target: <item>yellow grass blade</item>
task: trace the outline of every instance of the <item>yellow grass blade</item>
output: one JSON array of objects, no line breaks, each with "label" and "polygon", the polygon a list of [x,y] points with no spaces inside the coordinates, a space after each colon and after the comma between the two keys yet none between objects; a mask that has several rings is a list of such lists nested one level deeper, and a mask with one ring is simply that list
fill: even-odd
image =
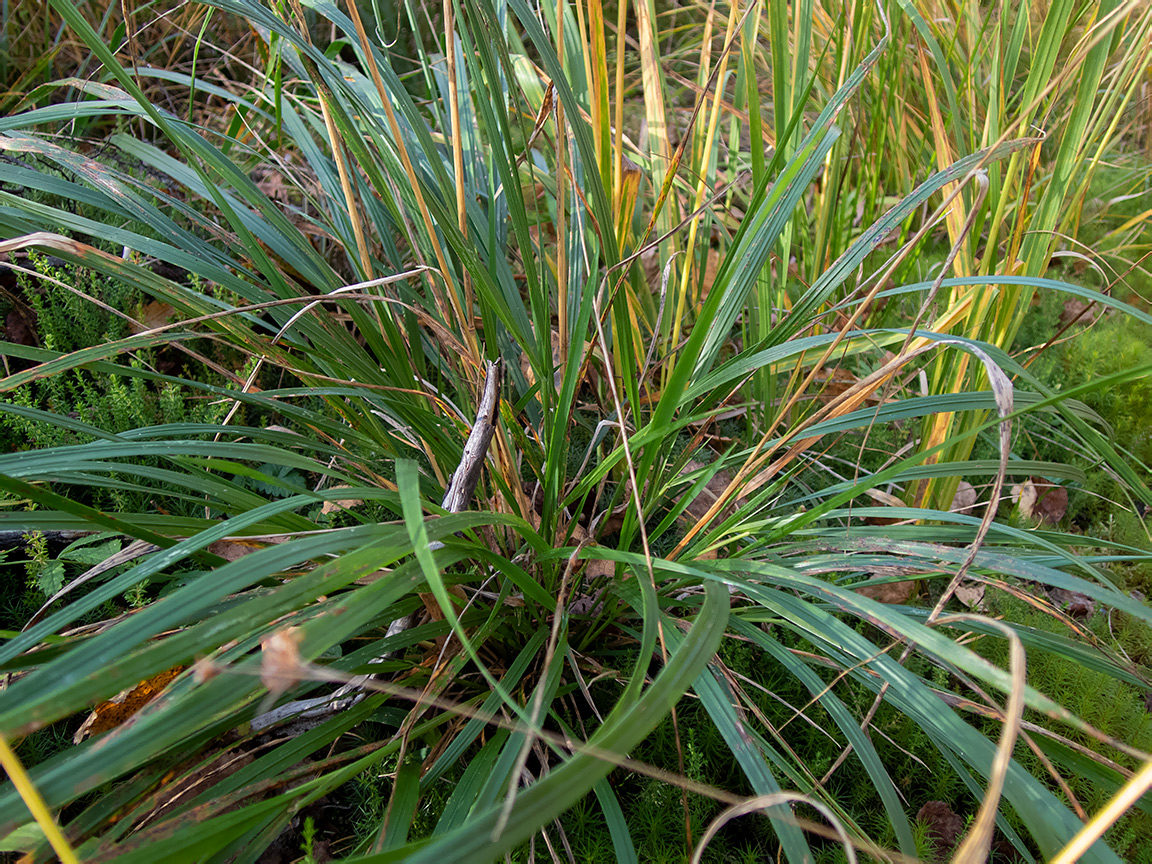
[{"label": "yellow grass blade", "polygon": [[0,735],[0,763],[51,845],[62,864],[78,864],[78,858],[52,817],[43,799],[5,738]]}]

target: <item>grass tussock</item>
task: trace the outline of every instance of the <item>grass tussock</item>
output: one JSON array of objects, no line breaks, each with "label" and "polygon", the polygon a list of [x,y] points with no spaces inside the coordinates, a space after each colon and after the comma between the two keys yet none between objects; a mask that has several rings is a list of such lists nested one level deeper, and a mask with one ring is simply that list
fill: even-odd
[{"label": "grass tussock", "polygon": [[0,787],[0,847],[35,860],[536,860],[910,860],[1137,860],[1148,816],[1139,802],[1107,810],[1148,776],[1148,574],[1146,413],[1148,284],[1146,72],[1152,47],[1152,13],[1141,2],[760,4],[740,6],[494,2],[316,5],[235,0],[128,8],[54,0],[49,11],[5,6],[6,64],[0,140],[0,253],[6,255],[0,533],[7,543],[0,727],[9,782]]}]

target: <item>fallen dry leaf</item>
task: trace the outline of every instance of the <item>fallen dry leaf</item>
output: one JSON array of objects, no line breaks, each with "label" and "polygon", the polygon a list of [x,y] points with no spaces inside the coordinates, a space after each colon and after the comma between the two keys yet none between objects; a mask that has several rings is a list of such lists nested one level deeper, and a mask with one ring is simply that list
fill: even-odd
[{"label": "fallen dry leaf", "polygon": [[1066,514],[1068,502],[1067,488],[1052,483],[1040,477],[1030,477],[1021,484],[1012,487],[1011,499],[1014,504],[1018,505],[1021,513],[1025,518],[1032,519],[1041,524],[1057,525]]},{"label": "fallen dry leaf", "polygon": [[1037,491],[1037,500],[1033,510],[1034,517],[1042,524],[1056,525],[1061,521],[1067,512],[1068,502],[1068,492],[1066,487],[1054,484],[1037,477],[1032,477],[1031,480]]},{"label": "fallen dry leaf", "polygon": [[[327,515],[340,510],[349,510],[355,507],[360,506],[364,503],[362,499],[339,499],[325,501],[321,509],[321,515]],[[333,489],[348,488],[352,487],[344,484],[333,487]]]},{"label": "fallen dry leaf", "polygon": [[1095,611],[1095,605],[1093,600],[1085,594],[1055,587],[1050,587],[1045,589],[1050,599],[1056,606],[1064,611],[1072,618],[1078,620],[1086,620],[1091,618]]},{"label": "fallen dry leaf", "polygon": [[185,667],[176,666],[116,695],[111,699],[96,706],[73,736],[73,743],[78,744],[88,737],[117,728],[126,722],[146,705],[155,699],[163,690]]},{"label": "fallen dry leaf", "polygon": [[[908,581],[892,582],[876,585],[857,586],[853,589],[861,595],[885,604],[902,604],[906,602],[916,593],[917,583],[910,580]],[[886,574],[877,574],[872,576],[870,581],[891,578]]]},{"label": "fallen dry leaf", "polygon": [[263,547],[231,540],[220,540],[209,544],[206,551],[219,557],[229,562],[233,561],[259,550]]},{"label": "fallen dry leaf", "polygon": [[137,318],[141,327],[133,327],[133,331],[149,330],[164,326],[172,321],[175,316],[175,311],[172,305],[153,300],[145,304],[140,308]]},{"label": "fallen dry leaf", "polygon": [[[734,476],[731,472],[722,469],[717,471],[699,492],[694,499],[687,504],[680,519],[693,523],[700,522],[725,491],[732,481]],[[733,513],[736,507],[744,504],[741,498],[727,505],[718,512],[714,522],[721,521]],[[686,464],[683,473],[687,474],[707,468],[707,464],[693,460]]]},{"label": "fallen dry leaf", "polygon": [[590,558],[586,560],[586,567],[584,573],[585,580],[592,580],[602,578],[608,578],[614,576],[615,573],[616,561],[605,558]]},{"label": "fallen dry leaf", "polygon": [[967,513],[971,511],[977,503],[978,497],[975,489],[971,484],[966,481],[960,480],[958,487],[951,504],[950,511],[956,513]]},{"label": "fallen dry leaf", "polygon": [[278,696],[293,686],[305,677],[305,665],[299,654],[299,645],[303,638],[303,634],[300,628],[294,626],[279,630],[262,640],[261,682],[272,696]]},{"label": "fallen dry leaf", "polygon": [[1011,490],[1011,500],[1013,504],[1018,506],[1022,515],[1026,518],[1032,518],[1038,496],[1037,491],[1032,483],[1030,479],[1021,484],[1014,485]]},{"label": "fallen dry leaf", "polygon": [[979,610],[983,608],[983,603],[985,592],[985,586],[980,583],[965,583],[958,587],[955,592],[956,598],[965,606],[970,609]]},{"label": "fallen dry leaf", "polygon": [[1091,322],[1092,318],[1087,314],[1092,304],[1082,300],[1071,298],[1064,302],[1058,323],[1061,330],[1073,323],[1085,325]]},{"label": "fallen dry leaf", "polygon": [[857,376],[848,370],[840,368],[830,370],[824,369],[817,373],[813,381],[820,386],[817,396],[820,402],[826,405],[842,396],[848,390],[857,384],[859,380]]}]

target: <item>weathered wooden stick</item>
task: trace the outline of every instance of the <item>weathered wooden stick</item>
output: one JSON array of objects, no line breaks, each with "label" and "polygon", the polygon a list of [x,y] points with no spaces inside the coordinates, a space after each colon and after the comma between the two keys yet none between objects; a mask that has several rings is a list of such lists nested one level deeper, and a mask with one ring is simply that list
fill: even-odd
[{"label": "weathered wooden stick", "polygon": [[495,429],[498,414],[502,373],[502,359],[488,365],[485,385],[475,421],[465,445],[460,463],[450,482],[441,506],[450,513],[457,513],[466,509],[475,491]]}]

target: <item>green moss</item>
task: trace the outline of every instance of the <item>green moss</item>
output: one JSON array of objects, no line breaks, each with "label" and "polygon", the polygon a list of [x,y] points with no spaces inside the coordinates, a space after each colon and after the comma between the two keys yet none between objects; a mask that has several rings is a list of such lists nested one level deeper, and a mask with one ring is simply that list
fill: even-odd
[{"label": "green moss", "polygon": [[[1087,481],[1069,486],[1069,502],[1064,524],[1074,526],[1089,535],[1142,548],[1149,547],[1149,532],[1141,519],[1132,511],[1130,499],[1111,474],[1095,460],[1088,458],[1062,422],[1049,415],[1030,415],[1018,423],[1014,447],[1019,457],[1070,463],[1083,469]],[[1152,365],[1152,346],[1147,339],[1147,325],[1118,313],[1109,313],[1093,325],[1069,331],[1072,335],[1034,356],[1028,371],[1056,392],[1064,392],[1120,372]],[[1112,444],[1147,466],[1152,462],[1152,379],[1146,376],[1117,385],[1096,388],[1077,397],[1104,421],[1096,427]],[[1014,348],[1019,351],[1044,344],[1058,329],[1058,321],[1067,295],[1044,291],[1026,318]],[[1146,589],[1152,582],[1147,573],[1132,573],[1136,586]],[[977,455],[994,456],[994,450],[989,440]]]},{"label": "green moss", "polygon": [[[154,368],[161,360],[170,365],[176,358],[154,351],[133,353],[123,363],[126,374],[101,374],[79,368],[35,380],[16,388],[9,397],[14,406],[54,413],[114,433],[165,423],[219,423],[229,407],[192,389],[148,380],[141,373]],[[67,353],[123,339],[132,333],[129,321],[109,310],[114,309],[137,318],[147,298],[128,286],[84,268],[62,265],[40,255],[30,259],[38,272],[49,279],[39,280],[21,274],[18,278],[20,293],[35,317],[37,338],[42,348]],[[89,434],[16,413],[0,411],[0,437],[8,441],[9,449],[40,449],[82,444],[95,439]],[[93,487],[89,494],[95,505],[125,512],[141,508],[146,495],[108,487]],[[193,376],[212,380],[219,377],[197,368]]]},{"label": "green moss", "polygon": [[[1079,718],[1106,735],[1146,752],[1152,748],[1152,716],[1145,707],[1145,691],[1055,654],[1033,650],[1027,654],[1027,676],[1029,685],[1064,706]],[[1010,620],[1021,626],[1068,636],[1068,629],[1060,621],[1018,598],[1001,592],[988,591],[985,596],[986,614]],[[1061,763],[1058,749],[1053,761],[1080,804],[1088,812],[1098,812],[1110,799],[1115,789]],[[1087,624],[1103,646],[1115,645],[1118,635],[1114,625],[1127,629],[1137,623],[1117,618],[1121,613],[1097,614]],[[1076,743],[1124,764],[1131,769],[1138,767],[1136,761],[1118,754],[1089,736],[1060,724],[1055,731]],[[1016,759],[1035,776],[1044,779],[1057,797],[1064,797],[1040,760],[1023,742],[1016,747]],[[1132,830],[1144,836],[1152,836],[1152,817],[1140,810],[1130,810],[1115,829],[1121,840]],[[1008,665],[1007,644],[1004,639],[986,638],[977,641],[974,646],[977,651],[1002,668]],[[1042,715],[1028,711],[1024,719],[1052,726],[1051,722]],[[986,723],[983,730],[989,737],[998,733],[997,724]],[[1147,626],[1141,625],[1143,632],[1140,642],[1148,641]]]},{"label": "green moss", "polygon": [[[1062,361],[1063,381],[1053,384],[1058,388],[1062,385],[1065,389],[1128,370],[1152,366],[1152,345],[1148,343],[1146,326],[1127,317],[1104,318],[1100,323],[1079,333],[1077,337],[1065,343]],[[1152,460],[1152,383],[1146,377],[1127,383],[1095,390],[1083,400],[1112,427],[1113,439],[1147,465]]]}]

